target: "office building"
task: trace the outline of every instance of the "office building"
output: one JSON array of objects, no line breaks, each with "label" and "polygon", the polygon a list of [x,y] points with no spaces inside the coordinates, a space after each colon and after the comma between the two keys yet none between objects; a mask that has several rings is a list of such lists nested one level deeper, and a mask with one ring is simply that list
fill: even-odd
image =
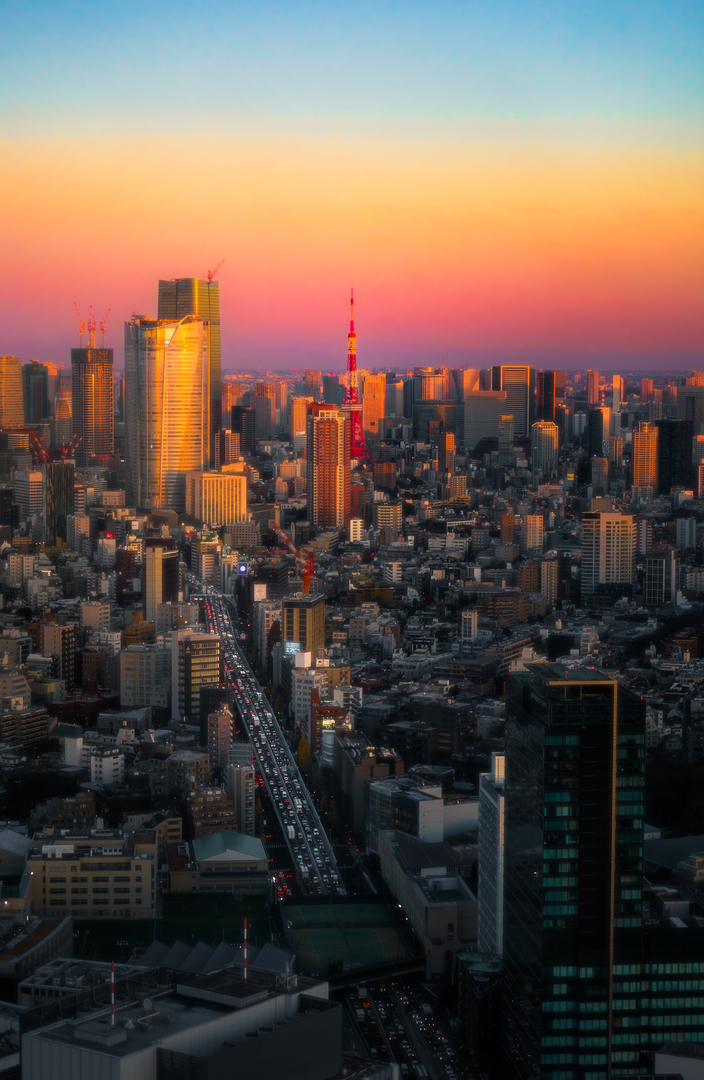
[{"label": "office building", "polygon": [[309,404],[313,402],[314,398],[310,396],[295,396],[291,398],[290,407],[290,424],[293,446],[296,453],[305,445],[307,425],[307,408]]},{"label": "office building", "polygon": [[694,550],[697,545],[697,520],[693,517],[681,517],[676,519],[676,546],[679,551]]},{"label": "office building", "polygon": [[680,419],[663,419],[658,422],[658,476],[659,490],[661,494],[669,494],[673,487],[690,487],[694,484],[693,459],[697,452],[693,453],[693,422]]},{"label": "office building", "polygon": [[203,463],[215,467],[214,447],[215,434],[222,428],[222,395],[219,281],[191,278],[159,281],[157,318],[174,324],[188,317],[201,324],[206,353],[205,370],[203,374],[205,439],[208,450]]},{"label": "office building", "polygon": [[233,432],[239,435],[240,452],[252,455],[255,453],[256,441],[258,434],[256,430],[255,413],[253,408],[240,405],[232,408],[231,415],[231,427]]},{"label": "office building", "polygon": [[612,435],[609,439],[609,462],[613,465],[619,465],[623,456],[623,437]]},{"label": "office building", "polygon": [[71,459],[56,460],[45,464],[45,542],[49,545],[55,544],[57,539],[67,542],[67,517],[73,513],[74,499],[74,463]]},{"label": "office building", "polygon": [[464,409],[464,446],[467,453],[471,456],[482,439],[496,439],[498,436],[500,416],[507,413],[507,395],[505,391],[474,391],[465,398]]},{"label": "office building", "polygon": [[634,961],[641,972],[644,749],[644,705],[642,700],[596,669],[568,672],[552,664],[529,664],[526,672],[509,675],[506,688],[504,915],[503,947],[505,986],[502,1042],[506,1075],[527,1078],[607,1078],[614,1066],[638,1061],[638,1044],[630,1038],[631,1026],[640,1027],[642,1017],[624,1024],[624,1012],[631,1013],[631,984],[613,976],[629,976]]},{"label": "office building", "polygon": [[251,761],[251,748],[250,750],[250,760],[246,762],[230,762],[225,771],[225,783],[227,794],[234,807],[237,824],[237,831],[241,834],[248,836],[255,836],[255,806],[256,772],[255,768]]},{"label": "office building", "polygon": [[72,378],[71,404],[73,428],[81,437],[74,454],[76,463],[79,467],[100,464],[100,459],[111,458],[114,452],[113,350],[108,348],[71,348]]},{"label": "office building", "polygon": [[315,400],[319,400],[321,391],[321,372],[306,368],[304,376],[304,385],[305,393],[310,396]]},{"label": "office building", "polygon": [[636,549],[636,526],[634,516],[615,513],[604,513],[589,511],[582,516],[581,577],[582,602],[589,603],[601,596],[605,600],[630,594],[633,584],[634,560]]},{"label": "office building", "polygon": [[176,630],[171,633],[172,649],[172,713],[174,718],[185,720],[191,723],[200,723],[201,687],[220,684],[220,640],[217,634],[198,633],[191,630]]},{"label": "office building", "polygon": [[350,419],[344,410],[321,404],[311,403],[307,410],[307,485],[308,519],[310,524],[322,528],[344,528],[351,518],[350,497]]},{"label": "office building", "polygon": [[231,429],[232,408],[241,403],[242,389],[241,383],[237,380],[233,379],[224,379],[222,383],[222,402],[221,406],[222,416],[222,427],[226,429]]},{"label": "office building", "polygon": [[317,656],[318,650],[325,646],[325,601],[323,595],[306,595],[302,593],[284,597],[282,610],[283,624],[283,642],[296,643],[301,651],[310,652],[314,660]]},{"label": "office building", "polygon": [[200,470],[207,466],[209,458],[208,410],[210,403],[208,379],[210,328],[208,323],[190,317],[178,322],[147,319],[140,316],[125,325],[125,381],[127,500],[130,505],[149,509],[170,508],[181,514],[185,509],[185,473],[189,470]]},{"label": "office building", "polygon": [[243,522],[248,519],[247,502],[247,483],[245,474],[236,472],[211,472],[189,471],[186,475],[186,513],[200,520],[207,528],[215,528],[230,523]]},{"label": "office building", "polygon": [[523,555],[537,550],[542,552],[544,545],[544,519],[542,514],[530,514],[523,517],[521,537],[521,548]]},{"label": "office building", "polygon": [[614,375],[612,381],[612,415],[618,418],[621,407],[625,400],[625,383],[623,378],[618,375]]},{"label": "office building", "polygon": [[207,746],[211,769],[224,769],[229,761],[229,755],[233,740],[233,719],[231,711],[226,704],[216,711],[209,713],[206,720],[207,732]]},{"label": "office building", "polygon": [[555,371],[541,370],[537,372],[536,389],[537,393],[536,402],[536,421],[554,422],[555,418]]},{"label": "office building", "polygon": [[[217,469],[240,459],[240,438],[238,434],[228,429],[223,428],[216,433],[215,444],[215,468]],[[231,423],[231,414],[228,412],[228,422]]]},{"label": "office building", "polygon": [[587,406],[598,406],[600,403],[600,373],[595,370],[587,370]]},{"label": "office building", "polygon": [[498,464],[507,468],[514,467],[515,461],[513,450],[514,446],[514,419],[513,415],[502,415],[499,419],[498,444]]},{"label": "office building", "polygon": [[21,359],[13,355],[0,356],[0,428],[22,427],[24,423],[24,412],[22,370]]},{"label": "office building", "polygon": [[49,416],[48,377],[47,367],[38,360],[32,360],[27,364],[22,366],[23,403],[25,424],[36,424],[46,420]]},{"label": "office building", "polygon": [[51,424],[51,444],[54,449],[59,449],[63,446],[68,446],[74,434],[72,415],[71,389],[61,389],[57,392]]},{"label": "office building", "polygon": [[586,444],[587,454],[590,459],[595,456],[602,457],[604,450],[604,418],[601,409],[595,408],[591,408],[587,414],[586,429]]},{"label": "office building", "polygon": [[271,438],[275,434],[276,420],[276,406],[277,384],[269,380],[260,380],[255,383],[253,391],[245,395],[244,399],[254,411],[255,417],[255,426],[258,440]]},{"label": "office building", "polygon": [[386,375],[364,372],[361,379],[362,387],[362,424],[365,437],[368,442],[379,442],[383,436],[381,429],[381,424],[386,412]]},{"label": "office building", "polygon": [[322,381],[322,396],[324,401],[329,404],[338,405],[342,405],[344,398],[344,387],[340,380],[339,376],[331,374],[323,374]]},{"label": "office building", "polygon": [[654,384],[652,378],[642,378],[640,382],[640,395],[641,403],[648,403],[654,400]]},{"label": "office building", "polygon": [[153,831],[126,836],[119,830],[91,829],[62,830],[57,836],[52,828],[48,833],[37,833],[28,854],[27,867],[36,881],[34,885],[34,912],[54,918],[69,915],[81,918],[154,918],[156,883],[155,879],[156,835]]},{"label": "office building", "polygon": [[531,429],[531,463],[533,471],[541,471],[544,477],[549,478],[554,471],[557,465],[559,438],[559,434],[557,426],[554,422],[542,420],[534,424]]},{"label": "office building", "polygon": [[633,434],[633,486],[641,494],[655,495],[658,491],[658,464],[659,430],[656,425],[648,422],[641,422],[635,428]]},{"label": "office building", "polygon": [[74,659],[74,652],[76,647],[75,628],[74,624],[40,623],[40,649],[41,655],[47,657],[51,656],[57,658],[57,677],[65,682],[67,692],[71,693],[75,688]]},{"label": "office building", "polygon": [[159,606],[165,603],[176,603],[179,599],[179,586],[180,582],[179,567],[180,554],[173,539],[161,537],[147,537],[144,541],[142,575],[146,622],[155,622]]},{"label": "office building", "polygon": [[130,645],[120,651],[119,658],[119,670],[120,704],[122,708],[138,708],[151,707],[168,720],[171,719],[170,709],[172,674],[172,650],[165,644],[142,643]]},{"label": "office building", "polygon": [[679,585],[680,565],[679,551],[671,550],[664,552],[648,552],[645,557],[644,564],[643,599],[645,606],[658,606],[676,602]]},{"label": "office building", "polygon": [[[421,401],[441,401],[450,399],[450,369],[443,366],[439,368],[425,367],[415,367],[412,382],[413,406],[417,405]],[[404,416],[406,414],[404,406]]]},{"label": "office building", "polygon": [[24,469],[15,471],[15,501],[19,508],[20,520],[26,520],[35,515],[42,515],[44,511],[44,473],[39,469]]},{"label": "office building", "polygon": [[438,469],[441,474],[447,471],[451,473],[454,471],[456,443],[454,434],[450,432],[441,432],[438,441]]},{"label": "office building", "polygon": [[517,437],[527,437],[534,421],[535,373],[534,367],[503,365],[492,367],[492,391],[502,391],[506,393],[505,412],[514,416],[514,432]]},{"label": "office building", "polygon": [[403,527],[403,504],[399,501],[374,502],[373,511],[373,525],[376,530],[383,530],[386,534],[390,530],[397,534],[401,532]]},{"label": "office building", "polygon": [[501,753],[491,753],[491,772],[480,774],[479,781],[478,856],[478,924],[477,947],[479,952],[501,955],[503,951],[503,884],[504,862],[504,773],[505,755]]}]

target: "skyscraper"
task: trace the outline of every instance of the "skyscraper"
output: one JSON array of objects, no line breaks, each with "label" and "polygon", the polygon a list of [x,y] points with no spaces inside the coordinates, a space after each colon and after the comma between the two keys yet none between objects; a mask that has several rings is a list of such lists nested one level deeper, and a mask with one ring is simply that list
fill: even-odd
[{"label": "skyscraper", "polygon": [[604,437],[603,414],[601,410],[597,408],[591,408],[588,412],[587,416],[586,439],[588,457],[598,456],[602,456],[603,452]]},{"label": "skyscraper", "polygon": [[310,652],[315,660],[319,648],[325,646],[325,601],[323,595],[308,595],[301,593],[284,597],[282,614],[283,624],[283,638],[285,642],[297,643],[302,651]]},{"label": "skyscraper", "polygon": [[658,477],[659,489],[662,494],[669,494],[674,486],[692,487],[695,481],[693,458],[693,422],[688,420],[664,419],[658,422],[659,435],[658,440]]},{"label": "skyscraper", "polygon": [[179,595],[179,562],[180,554],[173,539],[161,537],[147,537],[144,542],[143,572],[143,591],[145,607],[145,618],[147,622],[156,622],[158,605],[169,602],[178,603]]},{"label": "skyscraper", "polygon": [[506,1074],[526,1078],[585,1080],[610,1077],[627,1063],[637,1062],[640,1037],[631,1041],[630,1027],[641,1028],[641,1008],[635,1021],[630,1021],[632,984],[613,977],[641,973],[644,750],[644,702],[597,669],[572,671],[546,664],[530,664],[526,672],[510,675],[506,687],[504,915],[504,960],[506,977],[503,1039]]},{"label": "skyscraper", "polygon": [[206,367],[206,425],[210,464],[214,466],[214,435],[222,426],[222,396],[219,282],[194,278],[182,278],[168,281],[160,280],[159,287],[157,319],[176,322],[190,316],[202,324],[207,354]]},{"label": "skyscraper", "polygon": [[113,350],[108,348],[71,348],[72,376],[72,423],[75,431],[82,437],[75,450],[75,459],[78,467],[97,463],[99,459],[111,457],[114,451],[113,362]]},{"label": "skyscraper", "polygon": [[57,539],[67,542],[67,516],[73,514],[74,506],[74,462],[68,458],[45,463],[45,540],[48,545],[55,544]]},{"label": "skyscraper", "polygon": [[39,360],[32,360],[27,364],[22,366],[22,375],[24,414],[25,423],[34,424],[47,419],[49,415],[48,382],[48,370]]},{"label": "skyscraper", "polygon": [[536,420],[554,421],[555,417],[555,372],[548,370],[540,370],[537,374],[537,387]]},{"label": "skyscraper", "polygon": [[513,415],[501,415],[499,419],[498,442],[498,463],[505,467],[512,467],[515,462],[513,450],[514,448],[514,432],[515,428]]},{"label": "skyscraper", "polygon": [[531,457],[532,469],[536,471],[541,470],[544,477],[550,477],[557,464],[559,435],[557,425],[553,422],[543,420],[534,424],[531,429]]},{"label": "skyscraper", "polygon": [[614,375],[612,381],[612,415],[617,417],[620,412],[621,406],[624,401],[624,379],[619,375]]},{"label": "skyscraper", "polygon": [[20,357],[8,356],[0,356],[0,428],[24,426],[23,384],[22,382],[21,361]]},{"label": "skyscraper", "polygon": [[499,430],[499,419],[501,415],[507,413],[507,395],[505,391],[474,391],[466,397],[464,405],[464,448],[471,457],[480,441],[485,438],[496,438]]},{"label": "skyscraper", "polygon": [[633,487],[637,488],[643,493],[656,494],[658,490],[658,441],[659,431],[657,426],[648,422],[641,422],[635,428],[633,434]]},{"label": "skyscraper", "polygon": [[535,369],[530,366],[519,366],[504,365],[492,367],[492,391],[506,391],[506,412],[514,415],[514,432],[517,437],[529,436],[534,417],[535,379]]},{"label": "skyscraper", "polygon": [[505,758],[503,753],[492,753],[491,758],[491,772],[479,774],[478,847],[478,934],[477,947],[479,952],[501,955],[503,948],[503,881],[504,859],[504,772]]},{"label": "skyscraper", "polygon": [[589,603],[599,597],[615,599],[629,594],[632,588],[636,547],[636,528],[634,518],[630,515],[588,511],[583,514],[582,522],[581,569],[581,586],[583,602]]},{"label": "skyscraper", "polygon": [[596,406],[600,404],[600,391],[599,387],[600,381],[600,373],[595,370],[587,370],[587,406]]},{"label": "skyscraper", "polygon": [[231,428],[231,422],[232,408],[240,403],[242,392],[242,388],[239,380],[230,379],[222,381],[222,401],[221,405],[222,417],[222,424],[224,428]]},{"label": "skyscraper", "polygon": [[151,509],[169,507],[180,513],[185,510],[185,471],[206,467],[209,459],[208,388],[209,340],[212,328],[199,319],[185,317],[179,321],[153,320],[138,316],[125,325],[125,382],[127,487],[129,504]]},{"label": "skyscraper", "polygon": [[362,376],[362,424],[365,437],[368,441],[379,442],[381,437],[380,431],[382,421],[386,411],[386,375],[364,372]]},{"label": "skyscraper", "polygon": [[229,472],[189,471],[186,475],[186,513],[192,515],[212,529],[223,525],[247,520],[247,483],[245,473]]},{"label": "skyscraper", "polygon": [[321,528],[343,528],[350,521],[350,416],[342,409],[312,402],[307,408],[307,493],[309,522]]},{"label": "skyscraper", "polygon": [[257,435],[254,409],[244,406],[233,406],[231,413],[231,423],[232,431],[240,436],[240,452],[254,455]]},{"label": "skyscraper", "polygon": [[335,405],[342,405],[344,398],[344,387],[340,380],[339,376],[332,373],[328,374],[324,374],[322,378],[323,390],[323,400],[327,403]]}]

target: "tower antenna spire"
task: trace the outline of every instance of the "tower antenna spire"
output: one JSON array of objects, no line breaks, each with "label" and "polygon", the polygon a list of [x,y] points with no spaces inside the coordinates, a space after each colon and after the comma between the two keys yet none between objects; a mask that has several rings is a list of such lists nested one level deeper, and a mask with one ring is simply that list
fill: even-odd
[{"label": "tower antenna spire", "polygon": [[350,419],[350,458],[360,460],[365,459],[374,462],[363,432],[356,357],[356,336],[354,326],[354,306],[353,288],[351,288],[350,305],[350,330],[348,336],[347,367],[345,379],[345,391],[342,409],[348,412]]}]

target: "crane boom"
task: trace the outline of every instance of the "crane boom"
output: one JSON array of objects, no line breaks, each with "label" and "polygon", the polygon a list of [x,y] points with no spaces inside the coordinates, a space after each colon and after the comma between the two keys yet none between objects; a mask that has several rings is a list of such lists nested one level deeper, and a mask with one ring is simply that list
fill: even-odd
[{"label": "crane boom", "polygon": [[293,555],[302,568],[301,574],[303,582],[303,591],[304,595],[308,595],[310,590],[310,579],[315,573],[315,557],[312,555],[305,558],[295,546],[292,541],[273,519],[269,523],[269,527],[273,530],[279,540]]}]

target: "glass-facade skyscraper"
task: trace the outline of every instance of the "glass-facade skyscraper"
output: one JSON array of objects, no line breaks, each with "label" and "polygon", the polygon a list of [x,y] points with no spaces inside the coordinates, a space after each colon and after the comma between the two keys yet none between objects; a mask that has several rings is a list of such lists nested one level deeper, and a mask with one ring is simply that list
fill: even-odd
[{"label": "glass-facade skyscraper", "polygon": [[125,325],[125,435],[128,501],[130,505],[151,509],[169,507],[180,513],[185,510],[185,475],[188,470],[200,470],[207,466],[209,458],[209,397],[208,344],[210,333],[208,326],[201,320],[189,317],[176,321],[147,319],[140,316]]},{"label": "glass-facade skyscraper", "polygon": [[75,450],[75,460],[78,467],[98,463],[98,459],[112,457],[114,450],[113,364],[113,350],[109,348],[89,348],[71,348],[72,376],[72,422],[74,430],[82,437]]},{"label": "glass-facade skyscraper", "polygon": [[652,925],[644,920],[643,863],[645,759],[645,702],[599,669],[566,670],[556,665],[531,664],[526,671],[510,675],[506,688],[504,931],[503,1075],[532,1080],[607,1080],[618,1075],[648,1073],[648,1052],[669,1040],[704,1042],[704,934],[699,928]]},{"label": "glass-facade skyscraper", "polygon": [[207,353],[207,371],[208,389],[207,402],[208,412],[207,419],[208,429],[209,465],[215,467],[215,433],[222,428],[222,391],[219,282],[193,278],[179,278],[159,281],[157,319],[162,320],[177,321],[190,316],[200,321],[205,329]]}]

